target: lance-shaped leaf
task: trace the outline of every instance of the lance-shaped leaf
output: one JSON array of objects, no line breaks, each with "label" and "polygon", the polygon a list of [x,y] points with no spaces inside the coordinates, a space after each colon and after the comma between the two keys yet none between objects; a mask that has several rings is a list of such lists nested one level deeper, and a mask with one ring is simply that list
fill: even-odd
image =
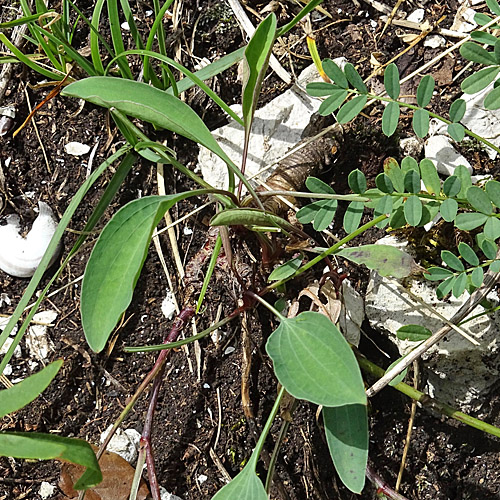
[{"label": "lance-shaped leaf", "polygon": [[392,276],[398,278],[402,278],[408,276],[420,268],[411,256],[400,249],[387,245],[377,245],[373,244],[354,247],[344,248],[336,254],[344,257],[358,264],[364,264],[370,269],[376,270],[382,276]]}]

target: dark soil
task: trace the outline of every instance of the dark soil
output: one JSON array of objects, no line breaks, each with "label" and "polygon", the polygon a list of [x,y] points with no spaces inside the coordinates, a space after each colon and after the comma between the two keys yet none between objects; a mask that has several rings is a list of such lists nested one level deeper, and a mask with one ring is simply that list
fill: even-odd
[{"label": "dark soil", "polygon": [[[241,399],[242,367],[242,323],[239,318],[223,328],[218,343],[206,337],[201,343],[201,358],[198,366],[194,348],[172,351],[155,418],[153,437],[159,483],[184,500],[211,498],[225,483],[213,457],[217,456],[224,469],[233,477],[249,458],[276,396],[277,382],[264,347],[277,322],[259,307],[246,313],[251,355],[250,387],[250,412],[245,415]],[[59,313],[56,325],[48,330],[54,348],[47,361],[64,358],[64,365],[56,379],[35,403],[2,420],[0,430],[49,432],[68,437],[79,437],[97,444],[101,433],[112,424],[154,363],[155,354],[126,354],[123,346],[162,343],[171,325],[160,310],[169,285],[157,253],[152,244],[131,305],[107,350],[99,354],[92,353],[85,342],[79,316],[80,282],[71,285],[42,303],[41,310],[54,309]],[[39,138],[30,123],[14,139],[10,133],[0,139],[0,164],[5,180],[1,185],[5,214],[19,213],[27,225],[34,219],[25,209],[44,199],[60,217],[87,175],[88,155],[78,158],[64,153],[64,145],[73,140],[97,147],[92,170],[124,142],[105,110],[57,96],[35,115]],[[500,499],[499,440],[423,409],[418,409],[400,492],[411,500]],[[355,499],[336,477],[315,405],[301,402],[280,453],[272,499]],[[385,62],[406,47],[391,26],[382,39],[374,39],[384,26],[379,13],[363,4],[359,10],[351,0],[326,1],[322,6],[333,16],[334,24],[326,18],[314,24],[314,29],[326,27],[316,35],[320,56],[333,58],[343,55],[357,65],[364,78],[371,73],[370,55],[378,51]],[[409,117],[404,118],[395,138],[387,139],[380,133],[380,109],[374,108],[345,130],[345,140],[335,164],[323,177],[338,193],[347,192],[346,174],[359,167],[372,183],[388,156],[401,157],[397,139],[410,134]],[[393,389],[386,389],[370,401],[370,465],[389,484],[394,486],[401,462],[411,402]],[[183,3],[183,25],[170,42],[193,43],[195,56],[212,60],[243,45],[244,41],[228,7],[221,2],[188,0]],[[57,484],[60,466],[57,462],[31,462],[1,458],[0,463],[0,500],[39,499],[39,484],[45,480]],[[241,295],[241,287],[227,270],[219,269],[209,288],[203,311],[195,320],[198,332],[234,310]],[[43,79],[22,66],[15,67],[4,101],[17,107],[16,127],[20,125],[32,107],[46,96],[47,89],[30,87]],[[136,197],[157,194],[156,165],[138,161],[97,228],[101,229],[117,209]],[[193,230],[192,235],[176,227],[179,250],[185,263],[192,262],[206,242],[210,209],[205,210],[184,224]],[[68,253],[113,174],[108,170],[90,191],[79,208],[64,239],[64,251]],[[445,110],[460,91],[450,78],[462,68],[462,60],[449,58],[431,69],[441,90],[435,110]],[[397,356],[382,335],[367,326],[359,349],[370,359],[384,366],[389,364],[376,347]],[[241,89],[235,67],[213,80],[213,88],[229,104],[239,102]],[[27,285],[27,280],[13,278],[0,271],[0,293],[7,294],[13,304],[1,308],[2,315],[11,314]],[[186,99],[211,127],[221,126],[225,119],[217,108],[193,90]],[[88,244],[72,259],[52,289],[59,288],[82,275],[91,248]],[[439,53],[419,45],[397,61],[402,77]],[[182,163],[194,169],[198,146],[177,136],[165,135]],[[166,233],[161,234],[161,243],[178,302],[185,305],[185,287],[178,278]],[[283,66],[298,73],[309,62],[304,38],[292,48],[294,56],[282,58]],[[245,235],[232,235],[236,258],[251,267],[248,248],[258,257],[259,247]],[[41,368],[28,364],[27,346],[21,342],[22,356],[13,360],[10,380],[22,379]],[[431,2],[425,6],[430,22],[446,15],[442,28],[453,18],[455,6]],[[500,425],[498,392],[494,391],[479,413],[488,423]],[[127,419],[124,426],[142,431],[148,400],[143,396]],[[173,194],[194,188],[192,182],[166,168],[166,185]],[[285,86],[273,74],[264,84],[262,104],[282,92]],[[359,290],[366,288],[367,271],[342,263]],[[136,11],[141,30],[149,30],[153,18],[145,16],[152,2],[139,2]],[[182,202],[171,211],[174,221],[189,212],[205,200]],[[279,24],[284,24],[296,10],[294,3],[278,3]],[[81,21],[75,44],[78,49],[86,47],[88,31]],[[494,173],[498,168],[478,153],[476,164]],[[279,427],[276,423],[263,456],[269,458]],[[384,233],[381,229],[365,235],[359,243],[372,242]],[[376,491],[368,482],[360,498],[375,499]],[[292,43],[303,35],[298,27],[283,40]],[[289,298],[296,296],[306,281],[288,287]],[[2,17],[8,15],[9,0],[0,0]],[[257,12],[267,4],[252,1],[248,3]],[[193,69],[196,60],[185,55],[184,64]],[[79,2],[88,16],[92,2]],[[319,279],[319,270],[304,279]],[[255,280],[262,279],[257,265]],[[172,24],[165,19],[167,34]],[[370,20],[378,22],[375,32]],[[24,194],[35,193],[26,201]]]}]

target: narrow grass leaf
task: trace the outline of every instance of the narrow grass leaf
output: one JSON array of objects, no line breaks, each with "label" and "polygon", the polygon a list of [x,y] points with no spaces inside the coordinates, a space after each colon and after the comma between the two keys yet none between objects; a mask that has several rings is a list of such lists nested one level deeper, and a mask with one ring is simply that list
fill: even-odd
[{"label": "narrow grass leaf", "polygon": [[375,180],[376,185],[378,189],[384,193],[388,193],[389,194],[393,192],[394,192],[394,187],[392,182],[389,176],[385,173],[382,173],[378,174]]},{"label": "narrow grass leaf", "polygon": [[456,276],[451,276],[453,277],[448,278],[439,285],[436,290],[436,294],[439,299],[441,299],[448,295],[452,289],[453,286],[456,280]]},{"label": "narrow grass leaf", "polygon": [[368,90],[366,86],[361,77],[355,68],[351,63],[347,63],[344,67],[344,72],[347,79],[351,85],[358,90],[363,94],[367,94]]},{"label": "narrow grass leaf", "polygon": [[427,280],[432,281],[441,281],[451,276],[453,276],[454,273],[448,269],[433,266],[427,269],[424,275]]},{"label": "narrow grass leaf", "polygon": [[346,77],[344,73],[336,63],[330,59],[325,59],[322,64],[324,70],[327,75],[335,84],[344,89],[347,89],[349,85]]},{"label": "narrow grass leaf", "polygon": [[466,231],[471,231],[484,224],[488,218],[485,214],[473,212],[467,212],[458,214],[455,219],[455,226],[459,229]]},{"label": "narrow grass leaf", "polygon": [[[108,13],[107,19],[109,23],[110,32],[115,54],[118,55],[125,51],[121,29],[121,25],[118,10],[117,0],[107,0],[106,2]],[[126,59],[119,59],[117,62],[122,77],[128,79],[133,79],[133,75]]]},{"label": "narrow grass leaf", "polygon": [[212,276],[215,269],[222,245],[222,239],[220,234],[218,234],[210,259],[208,267],[204,277],[202,286],[197,302],[196,311],[196,315],[200,310],[207,290]]},{"label": "narrow grass leaf", "polygon": [[495,110],[500,108],[500,86],[498,86],[491,91],[489,92],[484,101],[484,107],[489,110]]},{"label": "narrow grass leaf", "polygon": [[281,37],[289,31],[295,26],[306,16],[320,4],[324,0],[312,0],[307,3],[291,21],[279,29],[276,34],[276,37]]},{"label": "narrow grass leaf", "polygon": [[460,54],[466,59],[470,61],[485,65],[489,65],[496,64],[496,59],[493,54],[489,52],[481,46],[476,43],[472,42],[465,42],[460,48]]},{"label": "narrow grass leaf", "polygon": [[82,324],[87,341],[92,350],[99,353],[103,348],[122,314],[130,304],[134,288],[143,265],[154,229],[166,211],[179,201],[191,196],[207,193],[207,190],[196,190],[175,195],[145,197],[128,203],[116,213],[100,234],[88,261],[82,285],[81,300]]},{"label": "narrow grass leaf", "polygon": [[364,487],[368,456],[369,438],[367,409],[366,405],[357,404],[334,407],[323,407],[323,417],[327,444],[336,470],[344,485],[352,492],[360,494]]},{"label": "narrow grass leaf", "polygon": [[388,176],[391,181],[394,188],[397,192],[404,193],[404,174],[397,162],[394,158],[390,157],[385,160],[383,165],[384,173]]},{"label": "narrow grass leaf", "polygon": [[398,339],[403,340],[408,340],[413,342],[417,342],[425,340],[432,336],[432,332],[427,328],[421,325],[409,324],[411,325],[406,325],[398,329],[396,333]]},{"label": "narrow grass leaf", "polygon": [[334,112],[338,108],[340,107],[347,97],[348,93],[346,90],[337,90],[331,94],[326,100],[322,102],[318,110],[318,113],[323,116],[326,116]]},{"label": "narrow grass leaf", "polygon": [[494,241],[500,238],[500,220],[494,216],[489,217],[484,225],[483,231],[487,239]]},{"label": "narrow grass leaf", "polygon": [[462,272],[465,269],[463,264],[461,260],[454,254],[448,250],[442,250],[441,253],[441,258],[446,265],[452,269],[456,271]]},{"label": "narrow grass leaf", "polygon": [[468,244],[464,242],[460,242],[458,246],[458,249],[460,254],[462,258],[472,266],[478,266],[479,264],[479,259],[477,255],[473,249]]},{"label": "narrow grass leaf", "polygon": [[397,67],[394,63],[390,63],[387,67],[384,73],[384,85],[387,92],[390,97],[395,100],[399,99],[400,89],[400,81],[399,72]]},{"label": "narrow grass leaf", "polygon": [[423,159],[420,163],[420,172],[422,180],[429,194],[439,195],[441,188],[441,184],[440,179],[435,166],[431,160],[427,159]]},{"label": "narrow grass leaf", "polygon": [[360,95],[345,103],[340,109],[337,114],[337,119],[338,123],[343,124],[347,123],[357,116],[361,112],[365,105],[367,101],[367,95]]},{"label": "narrow grass leaf", "polygon": [[465,290],[467,283],[467,277],[466,273],[460,273],[456,278],[454,283],[453,284],[452,289],[452,293],[455,298],[457,298],[461,296]]},{"label": "narrow grass leaf", "polygon": [[414,111],[412,122],[412,126],[417,136],[422,139],[427,135],[429,128],[429,115],[427,111],[423,109],[418,109]]},{"label": "narrow grass leaf", "polygon": [[419,224],[422,218],[422,204],[420,200],[417,196],[413,195],[407,199],[404,205],[404,212],[405,218],[408,224],[415,227]]},{"label": "narrow grass leaf", "polygon": [[87,469],[78,480],[73,487],[77,490],[87,489],[96,485],[102,481],[102,474],[94,452],[89,444],[83,440],[66,438],[52,434],[32,433],[24,433],[11,432],[7,433],[0,433],[0,456],[6,456],[16,458],[39,460],[43,460],[56,459],[81,465]]},{"label": "narrow grass leaf", "polygon": [[454,221],[457,215],[458,209],[458,204],[455,199],[450,198],[445,200],[440,207],[440,211],[441,215],[446,222],[450,222]]},{"label": "narrow grass leaf", "polygon": [[435,84],[434,78],[430,75],[425,75],[421,80],[418,86],[417,91],[417,103],[421,108],[425,108],[430,102],[432,98],[433,93]]},{"label": "narrow grass leaf", "polygon": [[495,206],[500,208],[500,182],[493,180],[491,180],[487,182],[485,186],[485,190],[490,200]]},{"label": "narrow grass leaf", "polygon": [[32,375],[11,387],[11,388],[0,391],[0,418],[1,418],[22,408],[38,397],[47,387],[56,375],[63,363],[63,360],[58,360],[48,365],[39,372]]},{"label": "narrow grass leaf", "polygon": [[358,228],[362,218],[364,210],[364,203],[360,202],[352,201],[348,206],[346,211],[344,215],[343,224],[344,229],[348,235],[353,232]]},{"label": "narrow grass leaf", "polygon": [[327,406],[341,406],[351,404],[366,404],[366,395],[359,367],[351,348],[338,329],[328,318],[318,312],[303,312],[294,318],[283,318],[279,326],[270,336],[266,345],[266,350],[273,362],[275,372],[279,381],[292,396]]},{"label": "narrow grass leaf", "polygon": [[484,278],[484,272],[482,267],[476,267],[472,272],[470,276],[471,282],[474,287],[478,288],[482,285]]},{"label": "narrow grass leaf", "polygon": [[450,120],[455,123],[459,122],[464,117],[466,110],[466,103],[464,99],[456,99],[451,105],[449,111]]},{"label": "narrow grass leaf", "polygon": [[364,246],[344,248],[336,254],[348,259],[357,264],[363,264],[367,267],[376,271],[382,276],[392,276],[398,278],[403,278],[410,275],[416,266],[414,259],[408,254],[397,248],[387,245],[379,245],[372,244]]},{"label": "narrow grass leaf", "polygon": [[412,193],[416,194],[420,192],[421,188],[421,184],[420,175],[414,170],[410,170],[405,174],[404,179],[404,184],[405,192]]},{"label": "narrow grass leaf", "polygon": [[487,215],[491,214],[493,209],[492,204],[488,196],[485,191],[477,186],[471,186],[467,191],[466,195],[469,202],[476,210]]},{"label": "narrow grass leaf", "polygon": [[[461,84],[461,88],[464,93],[469,94],[474,94],[481,91],[489,85],[496,77],[500,71],[500,68],[497,66],[489,66],[491,67],[484,68],[466,78]],[[451,107],[450,109],[450,118],[451,116]],[[460,121],[458,120],[451,120],[454,121]]]},{"label": "narrow grass leaf", "polygon": [[400,109],[399,105],[395,102],[389,102],[384,110],[382,118],[382,130],[385,135],[389,137],[393,135],[396,130],[399,121],[400,113]]},{"label": "narrow grass leaf", "polygon": [[461,142],[464,139],[465,135],[465,128],[459,123],[452,123],[447,126],[447,131],[451,138],[457,142]]},{"label": "narrow grass leaf", "polygon": [[285,279],[293,275],[299,268],[303,260],[303,256],[299,256],[290,260],[274,269],[268,277],[268,281],[273,281]]},{"label": "narrow grass leaf", "polygon": [[367,181],[365,175],[358,169],[354,169],[356,170],[351,171],[348,177],[348,182],[349,186],[354,193],[358,194],[362,194],[366,191],[367,187]]}]

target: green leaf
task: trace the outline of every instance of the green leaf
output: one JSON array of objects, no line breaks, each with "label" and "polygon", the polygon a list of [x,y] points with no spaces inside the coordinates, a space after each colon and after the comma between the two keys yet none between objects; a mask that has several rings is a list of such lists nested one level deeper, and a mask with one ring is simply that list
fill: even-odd
[{"label": "green leaf", "polygon": [[452,123],[447,126],[447,131],[451,138],[457,142],[461,142],[464,139],[465,135],[465,128],[459,123]]},{"label": "green leaf", "polygon": [[324,407],[322,412],[324,421],[325,433],[328,446],[335,468],[344,485],[351,491],[359,494],[363,490],[365,479],[368,456],[369,437],[367,411],[366,405],[355,404],[336,407]]},{"label": "green leaf", "polygon": [[430,281],[441,281],[451,276],[453,276],[454,273],[448,269],[447,269],[440,267],[432,267],[428,268],[425,274],[426,279]]},{"label": "green leaf", "polygon": [[387,174],[383,173],[379,173],[381,174],[378,174],[375,180],[376,185],[378,189],[384,193],[388,193],[389,194],[393,192],[394,191],[394,187],[392,182],[390,178]]},{"label": "green leaf", "polygon": [[[461,88],[464,93],[469,94],[474,94],[486,88],[496,77],[500,71],[500,68],[497,66],[489,66],[491,67],[484,68],[474,73],[465,79],[461,84]],[[451,114],[451,107],[450,109],[450,116]],[[454,121],[460,121],[458,120],[451,120]]]},{"label": "green leaf", "polygon": [[440,179],[435,166],[431,160],[427,159],[423,159],[420,163],[420,172],[422,180],[429,194],[434,194],[439,195],[441,190],[441,184]]},{"label": "green leaf", "polygon": [[314,193],[327,194],[335,194],[335,191],[327,184],[323,181],[315,177],[310,176],[306,179],[305,183],[308,190]]},{"label": "green leaf", "polygon": [[500,208],[500,182],[493,180],[491,180],[487,182],[485,186],[485,190],[488,196],[491,201],[495,206]]},{"label": "green leaf", "polygon": [[452,293],[455,298],[457,298],[461,296],[465,290],[467,283],[467,275],[464,273],[460,273],[456,278],[454,283],[453,284],[452,289]]},{"label": "green leaf", "polygon": [[319,210],[313,221],[313,228],[317,231],[322,231],[326,229],[332,222],[335,216],[336,211],[338,204],[337,200],[323,200],[318,203]]},{"label": "green leaf", "polygon": [[395,209],[394,208],[394,207],[391,215],[389,219],[389,224],[392,229],[396,229],[405,226],[407,223],[405,218],[403,206],[401,206]]},{"label": "green leaf", "polygon": [[336,85],[330,83],[322,82],[314,82],[307,84],[306,89],[307,93],[313,97],[317,97],[328,96],[337,93],[340,89],[340,91],[345,92],[345,90]]},{"label": "green leaf", "polygon": [[376,271],[382,276],[392,276],[398,278],[403,278],[410,275],[415,268],[416,264],[411,256],[401,250],[389,245],[373,244],[356,247],[351,247],[342,249],[336,254],[346,258],[358,264],[363,264],[367,267]]},{"label": "green leaf", "polygon": [[410,170],[414,170],[419,173],[419,166],[417,162],[413,157],[407,156],[401,161],[401,168],[404,174],[405,174]]},{"label": "green leaf", "polygon": [[425,327],[420,325],[410,324],[411,325],[406,325],[398,329],[396,333],[398,339],[403,340],[408,340],[414,342],[419,342],[427,339],[432,336],[432,332]]},{"label": "green leaf", "polygon": [[285,279],[293,275],[299,268],[303,260],[303,257],[299,255],[299,256],[292,259],[274,269],[268,277],[268,281],[273,281]]},{"label": "green leaf", "polygon": [[362,194],[366,191],[367,183],[365,175],[358,169],[354,169],[356,170],[351,171],[348,177],[348,182],[349,186],[354,193],[358,194]]},{"label": "green leaf", "polygon": [[243,61],[243,80],[242,103],[242,111],[245,128],[249,128],[252,122],[261,88],[275,39],[277,22],[274,12],[260,23],[245,49],[245,53]]},{"label": "green leaf", "polygon": [[102,481],[102,474],[96,457],[90,445],[83,440],[66,438],[51,434],[33,433],[19,433],[15,432],[3,433],[0,432],[0,456],[38,460],[43,460],[56,459],[81,465],[87,469],[85,471],[72,488],[76,490],[86,489],[95,486]]},{"label": "green leaf", "polygon": [[499,3],[495,0],[486,0],[486,4],[492,13],[496,15],[494,16],[499,16],[500,14],[500,7]]},{"label": "green leaf", "polygon": [[[387,67],[384,73],[384,85],[387,92],[390,97],[395,100],[399,99],[400,89],[400,81],[399,72],[397,67],[394,63],[390,63]],[[399,112],[399,105],[398,110]]]},{"label": "green leaf", "polygon": [[417,103],[421,108],[425,108],[430,102],[432,98],[433,93],[435,84],[434,78],[430,75],[425,75],[421,80],[419,85],[417,89]]},{"label": "green leaf", "polygon": [[485,238],[480,241],[479,245],[484,254],[487,258],[492,260],[496,258],[496,256],[498,248],[494,241]]},{"label": "green leaf", "polygon": [[345,100],[348,94],[348,92],[344,90],[337,90],[330,95],[326,100],[322,102],[318,110],[318,113],[323,116],[327,116],[336,110]]},{"label": "green leaf", "polygon": [[445,195],[452,198],[456,196],[461,190],[462,184],[460,179],[456,175],[452,175],[445,180],[443,184],[443,191]]},{"label": "green leaf", "polygon": [[386,195],[378,200],[375,207],[374,212],[375,216],[385,214],[389,215],[392,211],[393,207],[393,203],[392,196],[388,195]]},{"label": "green leaf", "polygon": [[475,252],[468,244],[464,242],[460,242],[458,246],[458,250],[462,258],[472,266],[478,266],[479,264],[479,259]]},{"label": "green leaf", "polygon": [[343,124],[347,123],[357,116],[362,110],[366,104],[367,100],[367,95],[360,95],[345,103],[340,109],[337,114],[337,119],[338,123]]},{"label": "green leaf", "polygon": [[438,215],[440,207],[440,203],[432,200],[426,203],[422,203],[422,217],[418,225],[420,227],[422,227],[434,220],[434,218]]},{"label": "green leaf", "polygon": [[404,213],[407,223],[412,226],[417,226],[420,222],[422,218],[422,204],[420,200],[417,196],[413,195],[407,199],[404,205]]},{"label": "green leaf", "polygon": [[133,291],[143,265],[154,229],[168,209],[178,202],[190,196],[194,196],[208,192],[205,190],[196,190],[175,195],[145,197],[128,203],[116,213],[100,234],[87,264],[82,285],[81,300],[82,325],[89,346],[96,352],[100,352],[103,348],[122,314],[131,302]]},{"label": "green leaf", "polygon": [[[494,273],[500,272],[500,260],[495,260],[497,261],[492,262],[490,266],[489,265],[489,270]],[[482,269],[481,267],[480,269]]]},{"label": "green leaf", "polygon": [[494,241],[500,237],[500,221],[497,217],[493,216],[489,217],[484,226],[483,230],[485,235],[487,239]]},{"label": "green leaf", "polygon": [[470,276],[472,285],[477,288],[478,288],[482,285],[484,277],[484,272],[482,267],[476,267],[472,272]]},{"label": "green leaf", "polygon": [[446,222],[450,222],[454,221],[457,214],[458,208],[458,204],[455,199],[448,198],[442,203],[440,208],[440,212],[443,218]]},{"label": "green leaf", "polygon": [[[321,201],[314,202],[303,207],[298,211],[296,215],[299,222],[303,224],[307,224],[312,222],[318,214],[320,210],[323,206],[325,200],[319,200]],[[337,200],[332,200],[335,201]]]},{"label": "green leaf", "polygon": [[497,64],[500,64],[500,44],[498,39],[494,45],[494,53]]},{"label": "green leaf", "polygon": [[384,110],[382,118],[382,130],[385,135],[389,137],[393,135],[396,130],[399,121],[400,113],[400,109],[399,105],[395,102],[389,102]]},{"label": "green leaf", "polygon": [[449,111],[450,120],[455,123],[461,121],[465,114],[466,110],[466,103],[464,99],[456,99],[451,105]]},{"label": "green leaf", "polygon": [[57,373],[63,364],[63,360],[57,360],[44,368],[39,372],[30,376],[22,381],[16,384],[11,388],[0,391],[0,418],[18,410],[25,406],[35,399],[45,390]]},{"label": "green leaf", "polygon": [[404,174],[395,159],[389,156],[384,162],[383,169],[384,167],[384,173],[389,177],[392,184],[395,190],[401,193],[404,192]]},{"label": "green leaf", "polygon": [[456,216],[455,222],[455,226],[459,229],[463,230],[468,231],[475,229],[485,223],[488,217],[484,214],[472,212],[466,213],[461,213]]},{"label": "green leaf", "polygon": [[270,336],[266,345],[266,350],[273,362],[275,372],[279,381],[292,396],[326,406],[341,406],[351,404],[366,404],[366,396],[360,370],[355,357],[349,345],[335,325],[322,314],[315,312],[303,312],[294,318],[282,318],[280,325]]},{"label": "green leaf", "polygon": [[446,265],[452,269],[461,272],[465,270],[465,269],[462,262],[456,255],[451,252],[447,250],[442,250],[441,253],[441,258]]},{"label": "green leaf", "polygon": [[416,109],[413,115],[412,124],[414,130],[416,134],[419,138],[423,138],[427,135],[429,128],[429,115],[427,111],[423,109]]},{"label": "green leaf", "polygon": [[497,38],[493,35],[489,33],[487,33],[483,31],[473,31],[470,35],[472,40],[473,40],[482,44],[486,44],[492,46],[494,46],[497,40]]},{"label": "green leaf", "polygon": [[500,108],[500,87],[496,87],[491,91],[489,92],[484,101],[484,107],[489,110],[495,110]]},{"label": "green leaf", "polygon": [[[393,387],[397,385],[403,381],[407,374],[408,370],[407,368],[406,368],[393,379],[389,382],[389,386]],[[392,368],[398,364],[404,357],[405,356],[402,357],[397,359],[389,365],[385,371],[386,374],[391,368]]]},{"label": "green leaf", "polygon": [[247,500],[268,500],[268,495],[262,483],[255,471],[255,464],[250,461],[240,473],[213,496],[211,500],[232,500],[236,499]]},{"label": "green leaf", "polygon": [[351,63],[347,63],[344,67],[344,72],[347,79],[357,90],[363,94],[367,94],[368,90],[366,86],[361,77],[355,68]]},{"label": "green leaf", "polygon": [[412,193],[416,194],[420,192],[421,188],[421,182],[420,175],[414,170],[409,170],[405,175],[404,180],[404,184],[405,192]]},{"label": "green leaf", "polygon": [[474,208],[478,211],[487,215],[491,214],[493,209],[492,204],[488,196],[485,191],[477,186],[471,186],[467,191],[466,195],[467,199],[472,206]]},{"label": "green leaf", "polygon": [[485,65],[489,65],[496,64],[496,59],[493,54],[490,53],[481,46],[473,42],[465,42],[460,48],[460,53],[464,58],[473,62],[479,63]]},{"label": "green leaf", "polygon": [[325,59],[322,63],[323,69],[327,75],[335,84],[344,89],[347,89],[349,86],[347,79],[343,72],[340,68],[333,60],[329,59]]},{"label": "green leaf", "polygon": [[467,191],[472,184],[471,175],[468,169],[463,165],[458,165],[454,171],[454,175],[460,179],[461,183],[461,188],[458,194],[458,198],[465,198]]},{"label": "green leaf", "polygon": [[476,12],[474,15],[474,18],[473,18],[476,23],[482,26],[483,26],[489,23],[492,19],[488,14],[480,13]]},{"label": "green leaf", "polygon": [[353,233],[359,226],[364,210],[364,203],[360,202],[352,201],[348,206],[344,216],[343,223],[343,227],[347,234]]},{"label": "green leaf", "polygon": [[456,276],[452,276],[444,281],[437,287],[436,292],[437,297],[440,299],[444,298],[445,296],[449,294],[456,280]]}]

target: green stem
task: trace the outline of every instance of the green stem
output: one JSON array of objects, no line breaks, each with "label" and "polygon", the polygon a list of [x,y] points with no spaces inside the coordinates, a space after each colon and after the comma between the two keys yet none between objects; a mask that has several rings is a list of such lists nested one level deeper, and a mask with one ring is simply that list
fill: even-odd
[{"label": "green stem", "polygon": [[252,292],[248,291],[245,293],[247,294],[259,302],[263,305],[271,312],[276,316],[277,316],[280,321],[282,321],[286,319],[281,313],[264,299],[260,296]]},{"label": "green stem", "polygon": [[[469,426],[500,438],[500,429],[457,410],[451,406],[438,401],[402,382],[392,387],[395,389],[426,406],[430,407],[444,415],[448,416]],[[377,378],[381,378],[385,373],[383,369],[371,362],[357,353],[355,353],[359,364],[361,368],[365,373],[369,373]]]},{"label": "green stem", "polygon": [[355,231],[351,233],[329,248],[324,251],[309,262],[297,270],[294,274],[289,277],[276,282],[264,289],[260,295],[264,295],[270,291],[279,287],[286,282],[296,277],[306,271],[325,258],[333,254],[337,251],[344,245],[367,230],[381,222],[387,218],[387,214],[383,214],[360,227]]}]

